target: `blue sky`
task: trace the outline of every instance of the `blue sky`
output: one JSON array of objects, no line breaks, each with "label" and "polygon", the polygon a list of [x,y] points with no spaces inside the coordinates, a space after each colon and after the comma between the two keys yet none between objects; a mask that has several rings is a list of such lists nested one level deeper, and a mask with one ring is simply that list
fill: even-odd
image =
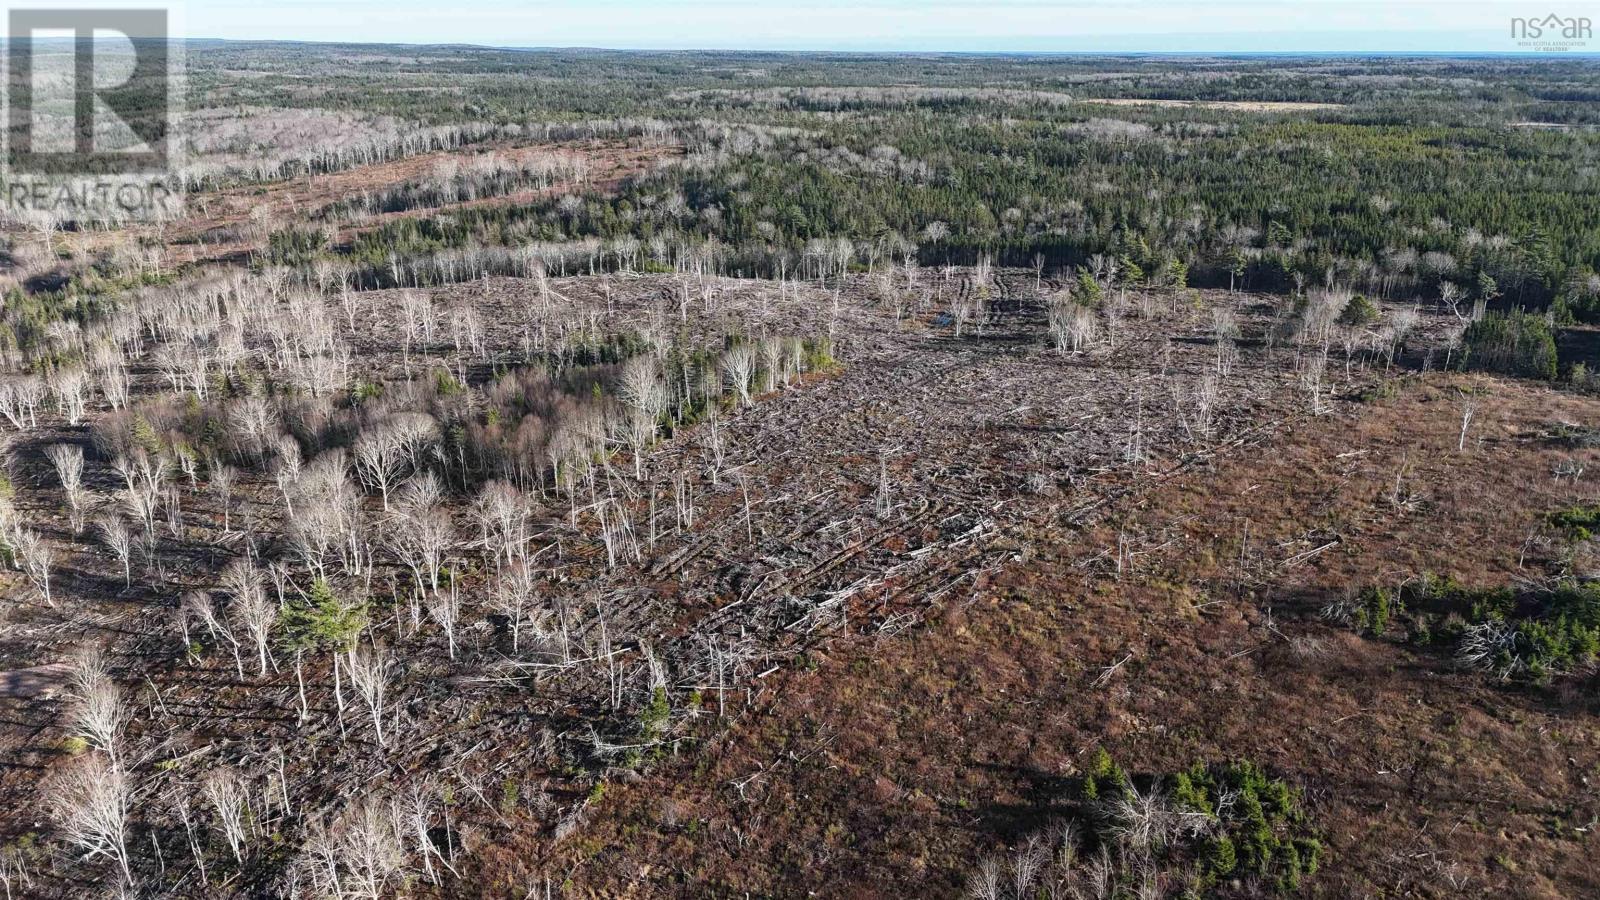
[{"label": "blue sky", "polygon": [[1600,0],[1517,2],[1425,0],[1224,0],[1212,3],[1180,3],[1167,0],[1111,0],[1107,2],[1063,2],[1059,0],[831,0],[794,4],[761,0],[489,0],[453,4],[421,0],[188,0],[183,12],[187,36],[201,38],[426,43],[467,43],[500,46],[575,46],[678,49],[696,48],[1007,51],[1221,51],[1244,52],[1335,51],[1516,52],[1519,48],[1510,35],[1511,16],[1586,16],[1600,21]]}]

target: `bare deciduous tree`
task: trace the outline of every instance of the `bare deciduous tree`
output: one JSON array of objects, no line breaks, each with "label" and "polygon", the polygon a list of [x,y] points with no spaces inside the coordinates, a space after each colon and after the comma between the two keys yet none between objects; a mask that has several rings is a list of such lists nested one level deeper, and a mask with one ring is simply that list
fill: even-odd
[{"label": "bare deciduous tree", "polygon": [[122,565],[126,587],[131,586],[131,557],[134,544],[134,535],[120,516],[112,514],[102,516],[95,521],[102,541]]},{"label": "bare deciduous tree", "polygon": [[[1215,374],[1208,373],[1202,377],[1188,394],[1175,397],[1176,404],[1180,409],[1180,421],[1191,441],[1205,441],[1210,439],[1214,430],[1215,414],[1219,396],[1219,380]],[[1175,395],[1182,390],[1175,383],[1174,388]]]},{"label": "bare deciduous tree", "polygon": [[479,525],[480,539],[487,555],[494,559],[497,567],[510,562],[521,553],[529,538],[529,527],[532,510],[523,495],[514,486],[498,481],[490,481],[484,485],[473,501],[473,514]]},{"label": "bare deciduous tree", "polygon": [[1463,314],[1460,307],[1466,299],[1466,293],[1459,285],[1448,281],[1442,281],[1439,286],[1440,298],[1442,304],[1449,308],[1453,315],[1462,321],[1471,321],[1474,317],[1471,313]]},{"label": "bare deciduous tree", "polygon": [[291,497],[294,513],[289,522],[288,536],[310,571],[318,577],[326,577],[330,557],[337,556],[345,560],[348,569],[353,565],[350,549],[359,538],[360,514],[357,493],[346,477],[343,451],[331,450],[321,454],[306,465],[285,497]]},{"label": "bare deciduous tree", "polygon": [[493,598],[496,608],[508,617],[513,640],[513,653],[519,650],[520,630],[535,608],[537,593],[536,574],[532,566],[522,560],[517,560],[507,566],[496,583]]},{"label": "bare deciduous tree", "polygon": [[231,513],[233,489],[237,479],[237,470],[230,466],[221,463],[210,466],[209,482],[222,513],[224,534],[231,533]]},{"label": "bare deciduous tree", "polygon": [[413,783],[402,812],[405,823],[400,829],[407,834],[416,854],[421,858],[425,875],[431,884],[439,884],[439,877],[433,863],[435,857],[447,869],[454,873],[451,863],[436,844],[432,832],[435,807],[439,804],[437,786],[431,777],[420,783]]},{"label": "bare deciduous tree", "polygon": [[453,660],[456,654],[456,629],[461,613],[459,589],[459,575],[452,571],[445,590],[435,589],[429,596],[426,603],[429,616],[439,625],[446,635],[448,652],[449,657]]},{"label": "bare deciduous tree", "polygon": [[46,389],[43,381],[37,376],[24,376],[0,384],[0,412],[18,431],[37,426],[37,409],[46,396]]},{"label": "bare deciduous tree", "polygon": [[1003,889],[1003,876],[1000,860],[991,857],[984,860],[968,878],[968,895],[975,900],[1001,900],[1006,895]]},{"label": "bare deciduous tree", "polygon": [[721,417],[714,406],[707,409],[705,425],[701,432],[702,446],[707,463],[708,470],[714,484],[720,485],[725,462],[725,448],[721,426]]},{"label": "bare deciduous tree", "polygon": [[238,676],[243,681],[242,647],[241,642],[227,623],[219,617],[210,595],[203,591],[188,591],[180,599],[180,615],[191,621],[197,621],[205,626],[212,639],[226,645],[234,660]]},{"label": "bare deciduous tree", "polygon": [[30,582],[40,594],[47,605],[54,606],[51,590],[51,570],[54,559],[54,551],[38,534],[26,528],[18,527],[13,531],[10,540],[13,555]]},{"label": "bare deciduous tree", "polygon": [[104,753],[115,763],[119,758],[119,747],[122,730],[128,719],[128,713],[123,702],[121,690],[109,673],[104,656],[97,649],[80,653],[72,662],[72,704],[70,708],[72,734],[81,738],[90,746]]},{"label": "bare deciduous tree", "polygon": [[279,608],[267,595],[260,573],[246,559],[234,559],[222,574],[222,587],[233,596],[233,612],[241,627],[255,646],[260,675],[264,676],[271,661],[269,652],[271,629],[278,619]]},{"label": "bare deciduous tree", "polygon": [[295,513],[293,499],[293,489],[299,482],[304,466],[299,444],[285,434],[276,441],[274,454],[273,477],[284,503],[286,515],[293,517]]},{"label": "bare deciduous tree", "polygon": [[162,507],[162,500],[166,496],[165,483],[168,467],[166,459],[151,456],[140,449],[129,455],[119,455],[112,460],[112,467],[124,479],[125,489],[122,496],[123,507],[143,524],[146,553],[153,552],[155,545],[155,520]]},{"label": "bare deciduous tree", "polygon": [[344,880],[345,896],[356,900],[376,900],[385,894],[387,886],[404,865],[404,846],[399,819],[395,805],[386,798],[374,794],[361,799],[341,816],[334,826],[341,864],[346,876]]},{"label": "bare deciduous tree", "polygon": [[721,359],[721,368],[727,385],[733,389],[739,405],[744,406],[751,402],[751,388],[756,362],[756,354],[749,342],[741,342],[725,351]]},{"label": "bare deciduous tree", "polygon": [[68,764],[55,776],[48,792],[49,807],[63,839],[82,853],[85,858],[107,857],[118,865],[124,882],[131,884],[132,878],[126,842],[130,790],[126,776],[119,766],[102,754],[89,754]]},{"label": "bare deciduous tree", "polygon": [[59,410],[67,420],[68,424],[74,426],[81,424],[87,403],[90,382],[87,372],[80,368],[72,367],[59,369],[52,375],[50,387],[56,398]]},{"label": "bare deciduous tree", "polygon": [[119,344],[113,342],[98,344],[92,358],[92,366],[106,400],[113,409],[122,409],[127,405],[131,390],[131,384],[123,351]]},{"label": "bare deciduous tree", "polygon": [[411,570],[417,594],[438,593],[440,570],[446,554],[456,542],[455,530],[447,513],[433,500],[420,497],[407,497],[407,502],[398,504],[388,520],[392,524],[384,538],[385,545]]},{"label": "bare deciduous tree", "polygon": [[384,510],[389,510],[390,492],[408,472],[414,472],[419,465],[421,451],[437,432],[437,427],[429,416],[396,416],[364,431],[355,443],[353,462],[357,475],[365,484],[380,491]]},{"label": "bare deciduous tree", "polygon": [[352,685],[367,706],[372,717],[376,737],[380,746],[386,746],[386,737],[383,727],[383,713],[392,667],[392,659],[386,650],[379,648],[364,651],[357,642],[346,651],[345,667],[349,674]]},{"label": "bare deciduous tree", "polygon": [[1088,307],[1070,300],[1052,303],[1048,318],[1048,326],[1058,353],[1083,352],[1097,338],[1099,330],[1094,311]]},{"label": "bare deciduous tree", "polygon": [[257,396],[243,398],[229,407],[230,432],[237,450],[242,457],[264,460],[276,437],[279,428],[277,413],[265,398]]},{"label": "bare deciduous tree", "polygon": [[245,822],[250,813],[246,786],[238,774],[230,769],[219,769],[210,773],[203,782],[204,793],[216,812],[219,828],[237,863],[243,863],[243,850],[246,837]]},{"label": "bare deciduous tree", "polygon": [[668,405],[670,396],[656,360],[648,356],[635,356],[624,367],[619,386],[619,393],[628,409],[627,432],[632,451],[636,479],[642,476],[642,458],[644,450],[655,439],[658,422]]},{"label": "bare deciduous tree", "polygon": [[62,487],[69,510],[71,524],[74,532],[81,532],[83,528],[83,502],[84,498],[82,486],[83,458],[82,446],[74,444],[54,444],[46,447],[46,454],[54,467]]},{"label": "bare deciduous tree", "polygon": [[1227,377],[1237,356],[1236,342],[1240,334],[1240,329],[1234,309],[1220,305],[1212,308],[1212,326],[1216,352],[1215,367],[1219,377]]},{"label": "bare deciduous tree", "polygon": [[4,892],[5,900],[17,900],[18,895],[13,892],[14,887],[30,891],[35,884],[28,867],[28,861],[23,849],[19,847],[8,847],[0,851],[0,887]]}]

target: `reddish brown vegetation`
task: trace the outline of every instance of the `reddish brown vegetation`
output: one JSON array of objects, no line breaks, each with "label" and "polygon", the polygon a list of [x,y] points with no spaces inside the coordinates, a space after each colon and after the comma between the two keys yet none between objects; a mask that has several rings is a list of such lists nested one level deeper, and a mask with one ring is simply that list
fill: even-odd
[{"label": "reddish brown vegetation", "polygon": [[[1510,689],[1453,669],[1447,656],[1364,637],[1318,621],[1314,611],[1332,594],[1429,570],[1487,586],[1530,574],[1558,546],[1524,545],[1549,510],[1581,500],[1583,488],[1551,474],[1564,461],[1594,465],[1596,450],[1568,450],[1546,438],[1552,424],[1594,419],[1600,403],[1523,383],[1428,376],[1391,399],[1354,404],[1158,488],[1087,533],[1070,535],[1038,520],[1011,535],[1037,555],[1019,558],[974,595],[949,598],[924,629],[894,640],[856,640],[812,657],[814,667],[781,676],[745,722],[639,784],[615,788],[583,835],[558,846],[549,867],[587,890],[641,896],[714,890],[740,894],[956,895],[976,861],[1056,816],[1060,784],[1101,745],[1136,772],[1170,772],[1195,760],[1253,757],[1304,788],[1329,848],[1323,871],[1309,886],[1316,895],[1582,896],[1600,889],[1591,859],[1597,806],[1590,783],[1600,762],[1587,674],[1546,689]],[[1463,398],[1471,393],[1480,407],[1464,454],[1456,453]]]},{"label": "reddish brown vegetation", "polygon": [[[118,232],[90,232],[73,240],[76,252],[91,252],[112,241],[125,241],[136,237],[160,238],[166,266],[241,258],[265,245],[266,234],[259,223],[294,224],[329,204],[366,193],[378,192],[430,175],[442,162],[471,160],[478,152],[495,152],[511,164],[539,154],[569,152],[582,154],[590,164],[589,189],[613,191],[624,179],[647,172],[659,162],[682,151],[672,147],[639,147],[613,140],[527,146],[485,145],[471,152],[449,151],[427,153],[330,173],[264,183],[251,183],[203,193],[189,199],[187,218],[155,229],[138,225]],[[346,242],[359,231],[392,219],[426,216],[457,208],[529,201],[566,190],[558,187],[542,191],[527,191],[436,207],[388,213],[366,219],[357,227],[341,227],[335,239]]]}]

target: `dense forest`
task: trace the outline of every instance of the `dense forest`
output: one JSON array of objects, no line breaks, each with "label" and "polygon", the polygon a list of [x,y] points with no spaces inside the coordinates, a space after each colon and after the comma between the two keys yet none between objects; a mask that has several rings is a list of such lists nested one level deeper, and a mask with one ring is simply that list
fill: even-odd
[{"label": "dense forest", "polygon": [[845,267],[910,256],[924,264],[968,264],[985,255],[1004,265],[1066,267],[1101,253],[1119,259],[1124,277],[1278,290],[1338,280],[1378,294],[1437,296],[1444,281],[1496,303],[1543,307],[1560,298],[1581,311],[1592,304],[1600,252],[1600,66],[1585,60],[1538,64],[1503,59],[1030,57],[467,51],[392,47],[391,52],[224,45],[196,51],[195,89],[202,103],[219,96],[272,106],[307,103],[306,84],[316,83],[318,108],[439,129],[462,128],[467,140],[536,128],[555,137],[593,133],[681,144],[688,156],[612,191],[599,190],[396,221],[338,250],[375,273],[393,269],[391,259],[473,248],[594,239],[633,246],[666,265],[693,247],[728,271],[768,275],[805,268],[811,258],[837,258],[839,239],[851,241]]},{"label": "dense forest", "polygon": [[[888,262],[969,265],[984,257],[1000,265],[1065,271],[1098,255],[1116,260],[1122,281],[1287,291],[1337,282],[1377,296],[1480,300],[1492,306],[1551,308],[1589,320],[1600,316],[1600,66],[1586,59],[1536,63],[1507,58],[1237,57],[645,53],[195,42],[190,48],[183,181],[193,193],[289,180],[438,151],[465,152],[461,165],[286,216],[318,227],[264,217],[258,224],[273,234],[261,264],[327,263],[354,268],[365,287],[458,280],[453,271],[490,272],[528,246],[581,260],[584,268],[710,266],[721,272],[762,276],[872,269]],[[652,164],[608,178],[565,172],[563,159],[501,160],[497,147],[595,140],[672,151]],[[57,293],[50,307],[79,307],[97,279],[48,277],[20,287]],[[96,265],[125,287],[128,264],[121,260]]]}]

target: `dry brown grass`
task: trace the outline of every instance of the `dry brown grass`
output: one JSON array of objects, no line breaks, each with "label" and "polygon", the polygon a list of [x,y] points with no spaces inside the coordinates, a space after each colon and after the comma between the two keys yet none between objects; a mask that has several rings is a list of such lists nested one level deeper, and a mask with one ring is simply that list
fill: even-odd
[{"label": "dry brown grass", "polygon": [[[835,645],[809,670],[782,677],[746,723],[639,785],[616,788],[580,837],[560,845],[550,863],[586,889],[637,896],[705,891],[955,896],[976,860],[1050,819],[1055,785],[1101,744],[1136,771],[1169,771],[1196,759],[1255,758],[1305,788],[1331,852],[1309,890],[1320,896],[1585,896],[1600,890],[1592,859],[1597,805],[1590,785],[1600,758],[1588,686],[1572,680],[1548,690],[1512,691],[1450,667],[1446,658],[1337,630],[1302,612],[1347,586],[1431,568],[1473,583],[1500,583],[1537,569],[1539,552],[1523,557],[1523,543],[1546,511],[1593,495],[1592,482],[1551,476],[1563,462],[1596,463],[1596,450],[1569,450],[1541,436],[1557,420],[1594,420],[1600,401],[1497,379],[1429,375],[1390,399],[1355,405],[1145,494],[1108,524],[1076,537],[1037,523],[1037,554],[1019,559],[969,598],[951,602],[910,636]],[[1467,454],[1457,453],[1461,402],[1471,393],[1480,407]],[[1403,505],[1394,504],[1395,476],[1402,471]],[[1338,537],[1327,551],[1285,563]],[[1120,543],[1125,559],[1120,581],[1113,563]]]},{"label": "dry brown grass", "polygon": [[[443,151],[416,155],[331,173],[262,184],[250,184],[194,194],[186,200],[187,217],[158,229],[141,225],[110,232],[91,232],[69,239],[74,253],[92,253],[118,241],[131,243],[139,238],[161,238],[165,266],[240,258],[265,246],[267,229],[305,223],[306,218],[326,205],[365,193],[380,192],[428,175],[449,159],[469,159],[478,152],[494,151],[512,163],[540,153],[566,152],[583,154],[590,162],[590,187],[610,191],[627,178],[645,172],[662,160],[680,151],[674,148],[639,148],[620,141],[592,141],[529,146],[483,145],[464,152]],[[571,189],[559,186],[542,191],[527,190],[504,196],[491,197],[438,207],[386,213],[340,229],[337,240],[348,241],[358,232],[394,219],[425,216],[467,207],[528,202],[546,195],[556,195]]]},{"label": "dry brown grass", "polygon": [[1343,108],[1343,104],[1311,102],[1269,101],[1221,101],[1127,98],[1094,98],[1081,101],[1087,103],[1123,106],[1153,106],[1182,108],[1186,107],[1255,112],[1279,112],[1336,109]]}]

